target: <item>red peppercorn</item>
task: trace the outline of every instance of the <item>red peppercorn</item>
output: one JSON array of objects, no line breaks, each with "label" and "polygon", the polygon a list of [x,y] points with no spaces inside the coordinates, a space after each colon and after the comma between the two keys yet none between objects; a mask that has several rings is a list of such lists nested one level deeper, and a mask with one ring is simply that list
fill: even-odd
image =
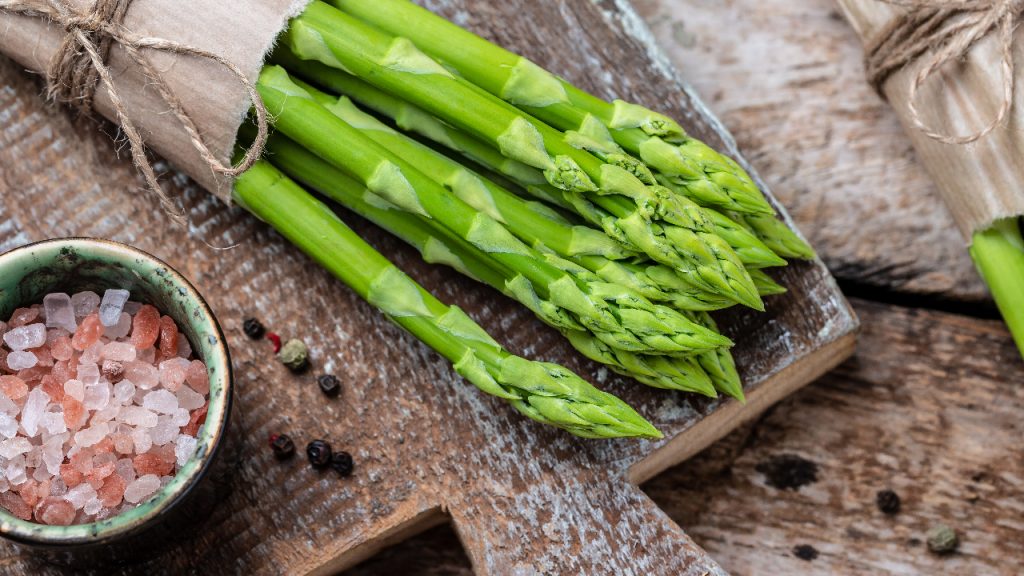
[{"label": "red peppercorn", "polygon": [[282,346],[281,342],[281,338],[276,333],[270,332],[266,332],[266,338],[270,340],[274,346],[274,354],[277,354],[280,350]]}]

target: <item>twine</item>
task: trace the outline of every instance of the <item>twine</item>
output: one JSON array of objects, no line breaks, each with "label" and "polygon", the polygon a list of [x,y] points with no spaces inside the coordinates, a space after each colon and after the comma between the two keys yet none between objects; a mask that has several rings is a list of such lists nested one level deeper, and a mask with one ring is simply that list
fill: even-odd
[{"label": "twine", "polygon": [[[934,140],[949,144],[967,144],[979,140],[1003,124],[1012,108],[1015,88],[1013,48],[1013,33],[1024,11],[1024,0],[879,0],[888,4],[906,8],[866,45],[866,67],[868,80],[878,93],[884,97],[883,88],[885,81],[894,73],[923,56],[926,52],[933,51],[911,84],[908,99],[910,117],[915,127]],[[986,126],[975,133],[960,136],[952,135],[932,129],[921,120],[917,105],[917,96],[922,85],[945,64],[965,57],[974,44],[996,30],[998,34],[1002,56],[1002,100],[995,118]]]},{"label": "twine", "polygon": [[[254,85],[234,63],[214,53],[165,39],[140,36],[125,29],[121,23],[132,0],[97,0],[91,10],[77,12],[68,0],[0,0],[0,9],[9,13],[46,18],[63,28],[66,33],[60,46],[52,58],[45,73],[48,96],[52,101],[70,105],[82,114],[91,114],[95,92],[101,82],[109,97],[121,128],[129,143],[133,162],[170,217],[177,223],[187,228],[188,222],[184,209],[179,209],[160,185],[152,165],[146,156],[144,141],[135,125],[129,118],[124,104],[114,85],[110,70],[105,62],[110,46],[116,42],[142,70],[187,133],[192,144],[206,164],[216,173],[231,177],[237,177],[253,166],[262,154],[268,134],[267,110]],[[225,164],[215,157],[192,119],[160,74],[140,52],[145,49],[201,58],[218,64],[231,72],[245,88],[256,112],[258,135],[238,165]]]}]

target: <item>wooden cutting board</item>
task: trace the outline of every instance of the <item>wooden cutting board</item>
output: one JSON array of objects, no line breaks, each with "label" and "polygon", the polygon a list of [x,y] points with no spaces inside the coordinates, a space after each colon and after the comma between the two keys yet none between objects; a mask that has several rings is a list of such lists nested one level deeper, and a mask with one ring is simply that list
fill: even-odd
[{"label": "wooden cutting board", "polygon": [[[443,300],[461,306],[511,350],[534,358],[560,362],[631,403],[667,435],[662,441],[585,441],[536,425],[462,381],[442,359],[391,324],[266,227],[237,208],[225,208],[179,175],[170,180],[193,216],[190,236],[172,226],[153,200],[144,194],[126,155],[118,160],[110,126],[74,121],[42,104],[39,85],[8,61],[0,60],[0,251],[47,237],[82,235],[114,238],[154,253],[191,278],[204,293],[229,334],[236,372],[237,433],[242,444],[222,502],[171,550],[134,569],[141,573],[332,573],[358,562],[385,546],[440,522],[452,521],[477,571],[483,574],[724,574],[721,568],[641,492],[637,484],[689,456],[837,364],[852,352],[858,322],[824,267],[818,262],[793,265],[775,275],[791,292],[769,299],[765,315],[737,311],[719,315],[724,330],[737,341],[736,357],[747,386],[747,405],[647,389],[585,360],[519,305],[446,269],[424,265],[415,253],[358,218],[343,216],[369,240]],[[435,10],[602,95],[634,100],[674,115],[693,134],[737,156],[731,137],[677,78],[626,0],[546,2],[446,0],[425,3]],[[265,439],[273,432],[288,432],[301,445],[320,436],[355,456],[356,472],[349,480],[315,472],[300,458],[282,464],[272,458]],[[267,342],[251,342],[241,332],[242,320],[256,315],[278,334],[303,337],[312,348],[315,370],[306,376],[292,376],[272,358]],[[28,552],[0,542],[6,573],[31,574],[54,571]],[[322,370],[339,374],[346,389],[339,400],[324,399],[313,379]],[[217,245],[240,244],[230,252],[210,251],[201,240]]]}]

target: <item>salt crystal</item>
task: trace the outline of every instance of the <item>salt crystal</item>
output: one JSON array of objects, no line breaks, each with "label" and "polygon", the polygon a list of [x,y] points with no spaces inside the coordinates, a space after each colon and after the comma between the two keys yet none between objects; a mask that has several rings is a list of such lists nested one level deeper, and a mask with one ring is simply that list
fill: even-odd
[{"label": "salt crystal", "polygon": [[4,473],[9,483],[15,485],[23,483],[27,478],[24,463],[24,456],[18,456],[9,461]]},{"label": "salt crystal", "polygon": [[98,491],[104,507],[110,508],[119,505],[122,501],[127,482],[118,474],[113,474],[105,479],[102,488]]},{"label": "salt crystal", "polygon": [[89,291],[77,293],[71,296],[71,303],[76,317],[83,318],[97,311],[98,306],[100,305],[101,299],[95,292]]},{"label": "salt crystal", "polygon": [[0,493],[6,492],[10,489],[10,485],[5,476],[0,475]]},{"label": "salt crystal", "polygon": [[159,477],[152,474],[148,474],[140,477],[128,485],[125,490],[124,497],[124,501],[134,504],[139,503],[157,491],[161,485]]},{"label": "salt crystal", "polygon": [[179,409],[179,402],[177,397],[172,393],[167,390],[161,389],[148,393],[143,400],[143,407],[163,414],[172,414]]},{"label": "salt crystal", "polygon": [[189,411],[183,408],[180,408],[172,414],[172,421],[175,426],[181,427],[185,426],[189,423],[190,417]]},{"label": "salt crystal", "polygon": [[44,324],[39,323],[18,327],[10,330],[3,335],[3,340],[12,351],[20,351],[30,349],[37,348],[45,344],[46,340],[46,328]]},{"label": "salt crystal", "polygon": [[50,495],[54,497],[60,497],[67,493],[68,489],[67,485],[64,483],[63,479],[58,476],[51,481],[50,491]]},{"label": "salt crystal", "polygon": [[180,358],[174,358],[161,362],[159,366],[161,384],[170,391],[177,391],[185,381],[190,363],[188,360]]},{"label": "salt crystal", "polygon": [[57,435],[45,442],[42,448],[42,458],[48,472],[52,475],[58,475],[60,472],[60,466],[63,462],[64,458],[62,437],[58,436]]},{"label": "salt crystal", "polygon": [[133,460],[129,458],[123,458],[118,460],[115,466],[115,473],[124,479],[126,483],[134,481],[136,477]]},{"label": "salt crystal", "polygon": [[93,446],[105,438],[106,438],[109,432],[109,427],[107,423],[103,422],[78,431],[74,437],[74,442],[79,445],[85,447]]},{"label": "salt crystal", "polygon": [[177,355],[182,358],[189,358],[192,353],[192,348],[186,337],[182,333],[178,340],[178,346]]},{"label": "salt crystal", "polygon": [[183,387],[177,391],[176,396],[178,403],[180,407],[190,411],[200,408],[205,404],[206,400],[204,396],[187,387]]},{"label": "salt crystal", "polygon": [[0,376],[0,388],[5,396],[13,400],[17,400],[24,397],[28,392],[28,386],[24,381],[16,376],[5,375],[7,376]]},{"label": "salt crystal", "polygon": [[15,437],[0,442],[0,456],[9,460],[14,458],[19,455],[27,453],[34,448],[28,438],[22,437]]},{"label": "salt crystal", "polygon": [[94,498],[88,501],[83,508],[83,511],[87,514],[94,515],[100,511],[103,507],[103,505],[98,498],[94,497]]},{"label": "salt crystal", "polygon": [[13,417],[7,414],[0,413],[0,435],[1,435],[8,439],[13,438],[17,435],[19,425],[17,420]]},{"label": "salt crystal", "polygon": [[130,295],[127,290],[117,289],[107,289],[104,294],[99,309],[100,322],[107,327],[115,326],[118,322],[124,307]]},{"label": "salt crystal", "polygon": [[93,385],[86,385],[85,390],[85,395],[83,403],[86,409],[93,410],[102,410],[108,406],[111,396],[111,385],[104,381],[100,381]]},{"label": "salt crystal", "polygon": [[25,351],[14,351],[9,354],[7,358],[8,367],[14,371],[19,371],[29,369],[35,367],[38,363],[38,358],[33,352]]},{"label": "salt crystal", "polygon": [[130,362],[125,365],[125,370],[124,375],[125,379],[131,380],[138,388],[145,390],[153,389],[159,382],[160,371],[152,364],[148,364],[144,361],[140,360],[135,362]]},{"label": "salt crystal", "polygon": [[62,406],[64,414],[65,422],[69,429],[77,429],[83,425],[88,416],[88,414],[82,403],[72,396],[66,395],[62,402]]},{"label": "salt crystal", "polygon": [[123,363],[111,360],[104,360],[100,370],[102,378],[113,384],[120,382],[123,378],[124,371],[124,367]]},{"label": "salt crystal", "polygon": [[131,454],[134,450],[134,444],[130,434],[117,433],[112,436],[115,449],[116,452],[120,454]]},{"label": "salt crystal", "polygon": [[118,320],[114,326],[106,327],[103,336],[112,340],[117,340],[125,337],[129,334],[131,329],[132,319],[130,315],[122,311]]},{"label": "salt crystal", "polygon": [[85,349],[79,359],[79,364],[98,364],[101,359],[102,351],[105,345],[102,341],[98,340]]},{"label": "salt crystal", "polygon": [[174,425],[171,415],[160,415],[157,425],[150,430],[150,435],[154,445],[161,446],[170,442],[178,436],[180,428]]},{"label": "salt crystal", "polygon": [[77,370],[77,379],[81,381],[86,386],[94,385],[100,380],[100,369],[95,363],[79,363]]},{"label": "salt crystal", "polygon": [[136,360],[136,350],[130,343],[114,342],[110,342],[104,346],[102,353],[102,358],[118,362],[127,362]]},{"label": "salt crystal", "polygon": [[[43,415],[41,422],[42,427],[50,434],[60,434],[66,432],[68,429],[65,421],[63,412],[58,405],[52,404]],[[57,409],[52,411],[50,410],[57,405]]]},{"label": "salt crystal", "polygon": [[85,396],[85,387],[83,382],[75,378],[64,383],[64,390],[65,394],[80,402],[84,400]]},{"label": "salt crystal", "polygon": [[61,328],[73,333],[77,328],[77,324],[70,296],[64,293],[52,293],[45,296],[43,300],[43,306],[45,311],[46,321],[45,325],[50,328]]},{"label": "salt crystal", "polygon": [[204,395],[209,393],[209,377],[205,363],[199,360],[194,360],[189,365],[186,375],[186,379],[190,387],[197,392]]},{"label": "salt crystal", "polygon": [[35,388],[29,393],[28,398],[22,410],[21,421],[21,425],[27,436],[31,438],[38,434],[38,428],[44,412],[51,398],[41,388]]},{"label": "salt crystal", "polygon": [[[72,338],[72,346],[75,350],[84,351],[93,346],[99,339],[102,335],[103,327],[99,320],[98,316],[94,313],[84,318],[79,325]],[[98,358],[90,361],[95,363]]]},{"label": "salt crystal", "polygon": [[114,398],[118,403],[123,404],[131,400],[134,396],[136,389],[134,384],[130,380],[124,379],[114,385],[113,391],[114,395]]},{"label": "salt crystal", "polygon": [[175,453],[177,464],[179,467],[183,466],[192,456],[195,453],[198,442],[196,438],[186,435],[179,435],[175,443]]},{"label": "salt crystal", "polygon": [[118,417],[120,421],[128,425],[146,428],[151,428],[157,425],[158,421],[157,415],[153,412],[145,408],[136,406],[128,406],[123,407]]},{"label": "salt crystal", "polygon": [[68,502],[76,509],[81,509],[85,506],[87,502],[95,498],[97,494],[95,489],[89,483],[83,483],[72,488],[64,495],[64,499]]},{"label": "salt crystal", "polygon": [[45,466],[40,466],[33,469],[32,479],[38,482],[48,481],[52,476],[49,472]]},{"label": "salt crystal", "polygon": [[90,421],[93,425],[100,422],[109,422],[115,419],[119,414],[122,408],[119,404],[111,402],[104,408],[94,412]]},{"label": "salt crystal", "polygon": [[21,408],[5,395],[0,392],[0,413],[2,413],[12,417],[18,414]]}]

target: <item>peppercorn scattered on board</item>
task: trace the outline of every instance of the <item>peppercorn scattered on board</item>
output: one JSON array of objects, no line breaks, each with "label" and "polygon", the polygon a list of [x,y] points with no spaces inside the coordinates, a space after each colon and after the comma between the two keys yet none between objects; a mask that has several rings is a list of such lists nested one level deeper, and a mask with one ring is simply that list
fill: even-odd
[{"label": "peppercorn scattered on board", "polygon": [[[479,394],[435,354],[395,326],[260,222],[176,180],[193,215],[196,234],[186,239],[148,196],[137,194],[136,176],[127,158],[118,159],[106,134],[44,107],[33,79],[8,62],[0,62],[0,81],[13,89],[0,93],[1,163],[7,171],[0,187],[0,251],[44,237],[75,234],[112,237],[150,251],[191,277],[205,294],[228,332],[236,369],[235,474],[224,479],[223,496],[211,516],[159,558],[138,569],[146,573],[332,573],[361,561],[385,546],[432,525],[451,520],[478,572],[488,574],[521,573],[724,574],[722,568],[646,497],[636,484],[693,454],[832,367],[852,352],[858,322],[820,261],[796,262],[771,273],[789,292],[766,299],[766,313],[734,309],[716,316],[723,333],[737,342],[734,352],[745,386],[747,403],[648,389],[584,359],[524,307],[445,268],[424,264],[419,254],[369,224],[344,214],[357,231],[443,301],[460,306],[513,352],[562,364],[632,405],[666,435],[663,440],[586,441],[526,420],[497,400]],[[627,2],[574,0],[562,2],[435,0],[425,5],[603,97],[632,100],[673,116],[694,136],[740,159],[726,130],[677,79]],[[300,446],[320,437],[353,455],[356,471],[348,478],[311,469],[302,458],[278,461],[266,442],[269,435],[284,433]],[[275,359],[270,342],[247,339],[241,324],[256,314],[285,339],[300,338],[309,346],[312,372],[295,376]],[[39,573],[31,555],[0,543],[8,574]],[[339,398],[325,398],[314,375],[330,371],[343,379]],[[203,240],[216,245],[240,244],[227,254],[206,249]],[[614,87],[604,84],[606,74],[616,79]]]}]

